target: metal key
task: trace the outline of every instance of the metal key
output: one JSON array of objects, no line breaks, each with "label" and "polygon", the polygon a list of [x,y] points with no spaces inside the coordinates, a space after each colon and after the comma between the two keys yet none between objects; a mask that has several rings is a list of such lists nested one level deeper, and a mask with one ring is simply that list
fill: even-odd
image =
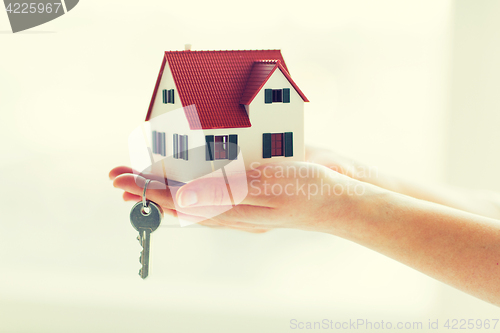
[{"label": "metal key", "polygon": [[130,220],[132,225],[139,233],[138,239],[142,247],[141,255],[139,260],[142,265],[142,267],[139,272],[142,279],[145,279],[149,273],[149,265],[151,234],[153,232],[158,228],[161,222],[162,214],[158,206],[154,203],[146,199],[146,190],[150,181],[148,179],[145,184],[142,198],[142,202],[139,202],[134,205],[130,213]]}]

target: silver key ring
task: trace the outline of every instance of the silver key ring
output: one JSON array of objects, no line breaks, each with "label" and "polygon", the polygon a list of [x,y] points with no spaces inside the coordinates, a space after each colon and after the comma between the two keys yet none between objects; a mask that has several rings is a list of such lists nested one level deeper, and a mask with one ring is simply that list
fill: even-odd
[{"label": "silver key ring", "polygon": [[147,179],[144,186],[142,198],[142,202],[144,211],[148,212],[149,210],[149,208],[147,204],[146,195],[147,186],[149,185],[150,179]]}]

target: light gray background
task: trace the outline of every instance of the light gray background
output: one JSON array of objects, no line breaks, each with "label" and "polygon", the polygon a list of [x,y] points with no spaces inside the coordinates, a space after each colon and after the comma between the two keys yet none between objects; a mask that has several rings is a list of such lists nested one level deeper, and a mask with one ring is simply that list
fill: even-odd
[{"label": "light gray background", "polygon": [[112,167],[128,163],[127,136],[144,118],[165,50],[183,49],[185,43],[193,43],[193,50],[281,48],[294,79],[312,102],[306,106],[306,134],[309,143],[327,146],[392,174],[419,182],[444,183],[500,190],[498,114],[500,4],[496,1],[292,1],[239,3],[232,1],[151,1],[124,5],[123,1],[86,0],[61,18],[26,32],[11,35],[6,12],[0,12],[0,114],[1,243],[0,247],[0,332],[137,332],[143,323],[148,332],[288,332],[292,317],[302,321],[354,319],[420,321],[452,319],[500,318],[500,310],[383,256],[333,236],[282,229],[263,235],[204,229],[162,228],[153,234],[151,278],[144,282],[137,276],[139,247],[127,218],[132,204],[121,202],[121,192],[113,188],[106,175]]}]

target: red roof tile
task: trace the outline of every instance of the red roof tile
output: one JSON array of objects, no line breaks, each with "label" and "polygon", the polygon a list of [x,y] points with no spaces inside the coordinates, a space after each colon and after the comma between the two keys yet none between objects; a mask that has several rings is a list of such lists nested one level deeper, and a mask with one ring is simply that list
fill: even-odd
[{"label": "red roof tile", "polygon": [[[272,65],[271,72],[278,67],[307,102],[306,98],[291,79],[281,54],[280,50],[253,50],[249,51],[166,51],[146,118],[148,122],[161,79],[167,61],[172,73],[181,102],[191,129],[235,128],[251,126],[247,113],[240,101],[252,100],[258,92],[258,86],[262,86],[267,80],[264,74]],[[260,61],[258,67],[254,67],[255,61]],[[191,105],[196,105],[196,110],[192,107],[186,108]]]}]

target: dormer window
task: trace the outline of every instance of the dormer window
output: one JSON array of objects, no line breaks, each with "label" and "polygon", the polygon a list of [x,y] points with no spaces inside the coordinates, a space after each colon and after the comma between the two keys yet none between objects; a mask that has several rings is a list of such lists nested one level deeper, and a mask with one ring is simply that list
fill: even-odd
[{"label": "dormer window", "polygon": [[265,89],[265,102],[266,104],[277,103],[290,103],[290,89],[288,88],[285,88],[281,89]]},{"label": "dormer window", "polygon": [[163,90],[163,103],[165,104],[169,103],[170,104],[174,104],[174,89],[168,89],[170,90],[164,89]]},{"label": "dormer window", "polygon": [[272,102],[274,103],[279,102],[283,102],[283,89],[274,89],[272,90],[273,96]]}]

